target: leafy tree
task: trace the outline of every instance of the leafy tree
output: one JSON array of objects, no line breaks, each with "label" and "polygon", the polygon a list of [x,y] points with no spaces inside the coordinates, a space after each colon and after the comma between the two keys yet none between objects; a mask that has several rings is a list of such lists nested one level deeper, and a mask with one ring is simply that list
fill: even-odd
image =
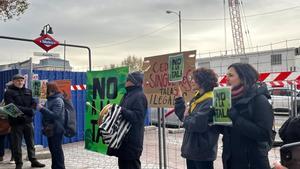
[{"label": "leafy tree", "polygon": [[27,1],[28,0],[0,0],[0,20],[6,21],[15,17],[17,17],[24,13],[27,8],[28,8],[29,4]]}]

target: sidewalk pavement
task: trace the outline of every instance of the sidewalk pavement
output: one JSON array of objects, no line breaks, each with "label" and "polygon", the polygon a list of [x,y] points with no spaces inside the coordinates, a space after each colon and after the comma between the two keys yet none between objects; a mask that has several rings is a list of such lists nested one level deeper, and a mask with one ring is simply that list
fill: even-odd
[{"label": "sidewalk pavement", "polygon": [[[65,144],[63,146],[65,157],[65,161],[66,169],[118,169],[117,164],[117,158],[104,155],[90,151],[84,149],[84,142],[76,142],[78,143]],[[144,146],[143,154],[141,158],[142,165],[142,169],[159,169],[158,141],[157,128],[153,127],[145,131]],[[183,132],[176,132],[170,133],[166,132],[166,152],[167,156],[166,163],[168,169],[185,169],[185,160],[180,155],[180,149],[182,140]],[[51,158],[43,159],[47,155],[48,149],[41,149],[39,148],[37,152],[37,156],[40,162],[45,163],[46,167],[43,169],[51,169]],[[11,152],[7,151],[3,162],[0,162],[0,169],[14,169],[16,165],[9,162],[10,158],[10,153]],[[222,148],[221,138],[220,137],[218,153],[217,159],[214,164],[216,169],[222,169],[222,162],[221,158]],[[279,160],[279,148],[270,150],[269,155],[270,163],[272,163]],[[29,161],[24,160],[23,169],[29,169],[31,165]],[[23,148],[23,158],[25,158],[27,151]]]}]

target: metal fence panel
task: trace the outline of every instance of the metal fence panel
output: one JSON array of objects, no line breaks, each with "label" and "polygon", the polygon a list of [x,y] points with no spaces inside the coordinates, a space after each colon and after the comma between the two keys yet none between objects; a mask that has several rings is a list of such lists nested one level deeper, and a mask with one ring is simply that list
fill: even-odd
[{"label": "metal fence panel", "polygon": [[[84,117],[86,97],[86,91],[84,90],[73,90],[72,93],[72,101],[76,111],[77,119],[77,135],[71,138],[64,138],[63,143],[69,143],[73,142],[82,141],[84,137]],[[71,80],[71,84],[74,85],[79,85],[86,84],[86,73],[84,72],[73,72],[53,71],[49,71],[33,70],[34,73],[39,75],[39,79],[41,80],[46,79],[49,81],[56,80]],[[35,143],[38,144],[42,144],[43,146],[47,146],[47,141],[46,137],[42,135],[41,130],[42,129],[41,122],[41,114],[37,113],[35,117],[35,123],[34,121],[35,129]]]}]

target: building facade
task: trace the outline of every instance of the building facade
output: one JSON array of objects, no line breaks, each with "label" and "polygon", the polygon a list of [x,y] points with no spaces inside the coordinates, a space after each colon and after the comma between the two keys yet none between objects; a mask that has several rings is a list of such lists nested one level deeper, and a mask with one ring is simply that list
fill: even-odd
[{"label": "building facade", "polygon": [[201,57],[201,56],[196,59],[196,67],[204,67],[213,69],[218,75],[222,75],[226,74],[228,66],[232,64],[237,62],[248,63],[258,70],[259,73],[270,72],[275,72],[296,71],[300,71],[300,48],[290,47],[292,48],[287,48],[271,50],[260,51],[256,52],[252,52],[246,53],[242,55],[228,55],[209,57]]},{"label": "building facade", "polygon": [[[45,70],[66,71],[72,71],[72,68],[69,61],[58,58],[44,58],[46,59],[41,59],[39,63],[38,64],[32,63],[32,69],[37,70]],[[0,71],[15,69],[30,69],[31,61],[31,59],[21,62],[14,63],[2,65],[0,65]]]}]

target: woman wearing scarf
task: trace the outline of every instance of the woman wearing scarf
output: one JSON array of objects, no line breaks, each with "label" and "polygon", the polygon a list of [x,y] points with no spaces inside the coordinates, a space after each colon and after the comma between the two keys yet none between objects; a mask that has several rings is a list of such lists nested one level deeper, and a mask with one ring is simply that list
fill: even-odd
[{"label": "woman wearing scarf", "polygon": [[258,79],[258,73],[251,65],[243,63],[234,63],[228,67],[227,78],[227,85],[232,87],[232,107],[229,112],[229,116],[234,124],[230,127],[226,127],[223,139],[223,161],[224,169],[270,169],[268,157],[268,152],[270,148],[269,142],[272,134],[272,127],[274,118],[272,108],[268,101],[269,95],[266,86],[261,86],[256,83]]},{"label": "woman wearing scarf", "polygon": [[190,106],[186,105],[180,88],[178,88],[178,94],[175,100],[175,112],[179,119],[183,122],[183,126],[185,130],[183,141],[181,149],[181,153],[182,157],[186,158],[187,169],[213,169],[213,162],[216,158],[218,137],[219,135],[215,127],[207,125],[211,119],[212,121],[212,112],[210,107],[212,106],[212,89],[218,85],[217,81],[217,77],[215,73],[210,69],[203,68],[199,68],[193,72],[193,78],[192,83],[195,94],[193,98],[190,102]]}]

